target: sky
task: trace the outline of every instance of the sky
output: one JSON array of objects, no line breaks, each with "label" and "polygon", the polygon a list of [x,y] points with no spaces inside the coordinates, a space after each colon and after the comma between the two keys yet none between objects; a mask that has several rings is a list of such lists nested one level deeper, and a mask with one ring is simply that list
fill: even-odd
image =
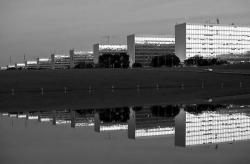
[{"label": "sky", "polygon": [[216,19],[219,18],[221,24],[229,24],[233,23],[237,25],[250,26],[250,0],[70,0],[0,0],[0,67],[9,64],[11,55],[12,63],[24,61],[24,54],[29,61],[38,57],[49,57],[51,53],[61,53],[68,54],[69,49],[74,48],[82,50],[92,50],[93,43],[100,43],[125,44],[127,35],[134,33],[145,34],[165,34],[174,35],[174,28],[175,24],[184,22],[203,23],[216,23]]}]

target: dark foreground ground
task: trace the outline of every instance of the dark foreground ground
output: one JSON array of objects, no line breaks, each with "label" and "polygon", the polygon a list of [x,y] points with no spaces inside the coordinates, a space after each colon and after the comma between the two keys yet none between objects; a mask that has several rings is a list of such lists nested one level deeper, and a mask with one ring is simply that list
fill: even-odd
[{"label": "dark foreground ground", "polygon": [[62,70],[54,71],[50,70],[18,71],[4,71],[0,72],[0,111],[35,110],[44,110],[68,108],[76,109],[89,108],[114,107],[132,105],[151,104],[182,103],[203,103],[212,98],[214,103],[235,103],[246,104],[250,102],[250,75],[248,75],[248,67],[238,69],[234,68],[218,67],[212,72],[205,71],[204,68],[185,68],[145,69],[96,69],[74,70]]}]

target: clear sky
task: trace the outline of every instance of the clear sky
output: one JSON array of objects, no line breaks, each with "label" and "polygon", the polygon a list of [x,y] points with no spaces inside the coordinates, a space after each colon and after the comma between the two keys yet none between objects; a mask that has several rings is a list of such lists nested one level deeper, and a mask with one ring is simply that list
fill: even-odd
[{"label": "clear sky", "polygon": [[126,43],[126,35],[133,33],[158,34],[170,34],[174,35],[174,26],[176,23],[191,22],[207,22],[216,23],[216,17],[220,19],[221,24],[234,24],[250,26],[250,0],[0,0],[0,66],[8,64],[10,56],[12,56],[12,62],[22,62],[25,54],[27,59],[34,59],[38,57],[49,57],[51,52],[63,53],[67,53],[70,48],[91,50],[93,43],[107,43],[107,36],[110,35],[110,43]]}]

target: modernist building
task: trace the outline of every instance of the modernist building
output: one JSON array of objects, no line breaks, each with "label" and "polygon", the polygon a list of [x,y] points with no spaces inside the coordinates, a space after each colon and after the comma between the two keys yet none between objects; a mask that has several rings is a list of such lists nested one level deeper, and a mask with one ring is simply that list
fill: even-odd
[{"label": "modernist building", "polygon": [[79,127],[94,126],[94,110],[73,110],[75,111],[71,111],[71,127],[74,128]]},{"label": "modernist building", "polygon": [[113,131],[122,130],[127,130],[128,128],[129,110],[130,109],[124,108],[126,109],[118,108],[116,109],[106,109],[101,111],[97,111],[95,114],[94,119],[94,130],[97,132]]},{"label": "modernist building", "polygon": [[70,57],[69,55],[59,54],[52,54],[51,57],[52,69],[69,69],[70,67]]},{"label": "modernist building", "polygon": [[16,66],[13,64],[8,64],[7,67],[8,70],[12,69],[16,69]]},{"label": "modernist building", "polygon": [[41,122],[53,122],[53,118],[54,114],[53,111],[41,111],[37,113],[38,117],[38,121]]},{"label": "modernist building", "polygon": [[71,124],[71,114],[69,110],[60,110],[62,111],[57,110],[55,111],[53,111],[53,119],[52,121],[53,125],[69,124]]},{"label": "modernist building", "polygon": [[92,64],[94,61],[93,51],[83,51],[72,49],[69,51],[70,57],[70,68],[74,68],[77,64],[83,63]]},{"label": "modernist building", "polygon": [[0,66],[0,70],[7,70],[7,66],[2,66],[1,68]]},{"label": "modernist building", "polygon": [[35,61],[25,61],[25,68],[28,69],[37,69],[38,67],[38,61],[34,60]]},{"label": "modernist building", "polygon": [[104,54],[113,54],[111,55],[122,53],[127,53],[127,45],[108,45],[94,44],[93,46],[94,62],[96,65],[99,61],[99,56],[103,55]]},{"label": "modernist building", "polygon": [[25,63],[16,63],[15,65],[16,69],[24,69],[25,67]]},{"label": "modernist building", "polygon": [[38,113],[36,112],[27,112],[26,115],[26,120],[38,120]]},{"label": "modernist building", "polygon": [[215,110],[211,111],[195,112],[189,112],[184,110],[184,108],[180,111],[179,115],[175,119],[175,145],[184,147],[188,146],[206,144],[213,144],[227,142],[231,142],[243,140],[250,140],[250,117],[249,115],[250,111],[249,107],[245,108],[233,107],[233,109],[228,108]]},{"label": "modernist building", "polygon": [[137,35],[134,34],[127,36],[128,53],[130,57],[130,66],[134,63],[139,63],[143,65],[144,66],[149,66],[154,56],[159,56],[168,55],[174,53],[175,48],[174,50],[175,39],[174,37],[170,37],[166,35]]},{"label": "modernist building", "polygon": [[232,25],[208,24],[200,24],[182,23],[184,24],[179,24],[175,26],[175,52],[182,62],[186,59],[197,55],[205,58],[209,58],[213,57],[220,58],[228,60],[245,60],[250,61],[250,27],[243,27]]},{"label": "modernist building", "polygon": [[144,107],[143,109],[137,110],[130,109],[130,118],[128,124],[128,138],[133,139],[135,139],[143,137],[147,137],[166,136],[170,136],[174,134],[174,119],[173,115],[172,117],[166,114],[168,113],[165,113],[161,114],[161,116],[153,114],[151,109],[149,108]]},{"label": "modernist building", "polygon": [[51,58],[37,58],[38,69],[52,69]]}]

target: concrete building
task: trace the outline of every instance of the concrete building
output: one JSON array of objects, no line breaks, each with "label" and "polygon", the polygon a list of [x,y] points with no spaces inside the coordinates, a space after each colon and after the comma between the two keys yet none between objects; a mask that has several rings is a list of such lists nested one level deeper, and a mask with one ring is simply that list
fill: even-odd
[{"label": "concrete building", "polygon": [[16,66],[13,64],[8,64],[7,67],[8,70],[11,70],[16,69]]},{"label": "concrete building", "polygon": [[113,131],[122,130],[127,130],[128,128],[129,109],[122,109],[116,108],[118,109],[107,109],[100,111],[96,112],[94,118],[94,130],[97,132]]},{"label": "concrete building", "polygon": [[38,69],[38,61],[36,60],[32,60],[30,61],[25,61],[25,68],[28,69]]},{"label": "concrete building", "polygon": [[70,67],[70,57],[69,55],[61,54],[53,54],[52,53],[51,58],[52,69],[69,69]]},{"label": "concrete building", "polygon": [[104,54],[113,54],[111,55],[122,53],[127,53],[127,45],[108,45],[94,44],[93,46],[94,62],[96,64],[98,64],[99,60],[99,56],[103,55]]},{"label": "concrete building", "polygon": [[75,111],[71,111],[71,126],[72,128],[81,127],[94,126],[94,110],[73,110]]},{"label": "concrete building", "polygon": [[214,144],[226,142],[233,142],[243,140],[250,140],[250,117],[249,115],[250,111],[250,107],[241,108],[243,107],[233,107],[231,108],[219,109],[216,111],[205,111],[196,113],[192,112],[187,112],[183,107],[175,120],[175,145],[183,147],[190,146],[206,144]]},{"label": "concrete building", "polygon": [[16,69],[24,69],[25,67],[25,63],[16,63],[15,65]]},{"label": "concrete building", "polygon": [[37,58],[38,69],[52,69],[51,58]]},{"label": "concrete building", "polygon": [[250,61],[250,27],[244,27],[233,25],[208,24],[203,24],[183,23],[184,24],[179,24],[175,26],[175,52],[182,62],[186,59],[197,55],[205,58],[209,58],[213,57],[220,58],[228,60],[245,60]]},{"label": "concrete building", "polygon": [[36,112],[27,112],[26,115],[26,120],[38,120],[38,113]]},{"label": "concrete building", "polygon": [[69,51],[70,57],[70,68],[74,68],[76,65],[81,63],[92,64],[94,63],[94,60],[93,51],[82,51],[78,50],[72,49]]},{"label": "concrete building", "polygon": [[1,68],[0,66],[0,70],[7,70],[7,66],[2,66]]},{"label": "concrete building", "polygon": [[38,121],[41,122],[53,122],[53,118],[54,114],[53,111],[41,111],[37,113],[38,117]]},{"label": "concrete building", "polygon": [[145,108],[144,106],[144,108],[140,110],[136,110],[130,109],[130,118],[128,124],[128,138],[132,139],[136,139],[148,137],[166,136],[170,136],[174,135],[174,117],[170,117],[166,115],[157,116],[152,114],[150,108]]},{"label": "concrete building", "polygon": [[139,63],[143,66],[149,66],[154,56],[159,56],[166,55],[174,53],[175,48],[174,50],[175,39],[174,37],[170,37],[166,35],[139,35],[134,34],[127,36],[128,55],[130,56],[130,63],[131,67],[134,63]]},{"label": "concrete building", "polygon": [[63,110],[59,111],[61,110],[55,110],[57,111],[53,111],[53,117],[52,124],[55,125],[70,124],[71,124],[71,114],[69,110]]}]

